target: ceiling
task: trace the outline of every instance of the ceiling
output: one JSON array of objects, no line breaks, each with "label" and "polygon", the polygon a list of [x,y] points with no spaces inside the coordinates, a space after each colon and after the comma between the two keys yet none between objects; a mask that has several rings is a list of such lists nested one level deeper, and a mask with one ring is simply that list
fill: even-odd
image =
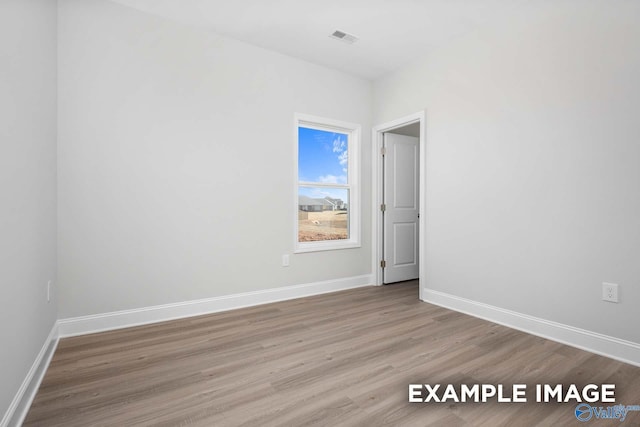
[{"label": "ceiling", "polygon": [[398,128],[394,129],[388,132],[394,134],[410,136],[419,138],[420,136],[420,124],[421,123],[417,122]]},{"label": "ceiling", "polygon": [[[208,30],[255,45],[372,80],[392,71],[423,56],[431,49],[441,46],[451,39],[485,25],[506,19],[527,0],[268,0],[113,0],[118,3]],[[352,45],[329,37],[337,29],[357,36],[359,40]]]}]

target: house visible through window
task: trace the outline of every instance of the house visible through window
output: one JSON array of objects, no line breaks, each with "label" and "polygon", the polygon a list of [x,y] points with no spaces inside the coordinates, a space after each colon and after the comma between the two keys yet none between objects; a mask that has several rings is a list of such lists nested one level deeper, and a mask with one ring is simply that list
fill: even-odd
[{"label": "house visible through window", "polygon": [[296,205],[297,216],[296,237],[296,251],[300,252],[355,247],[359,246],[359,215],[358,172],[359,126],[315,117],[296,115],[297,166]]}]

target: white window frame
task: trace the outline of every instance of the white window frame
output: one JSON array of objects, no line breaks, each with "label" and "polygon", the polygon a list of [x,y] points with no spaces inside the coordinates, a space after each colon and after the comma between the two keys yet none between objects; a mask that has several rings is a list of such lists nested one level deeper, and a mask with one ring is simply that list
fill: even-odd
[{"label": "white window frame", "polygon": [[[359,124],[351,123],[304,114],[296,113],[294,117],[294,211],[294,253],[298,253],[355,248],[361,247],[360,177],[360,160],[361,128]],[[349,192],[348,209],[349,238],[342,240],[328,240],[308,242],[298,242],[298,196],[300,184],[315,187],[340,188],[347,188]],[[346,134],[348,138],[348,145],[347,184],[328,184],[312,182],[299,182],[298,177],[298,149],[299,145],[298,134],[299,127],[303,127]]]}]

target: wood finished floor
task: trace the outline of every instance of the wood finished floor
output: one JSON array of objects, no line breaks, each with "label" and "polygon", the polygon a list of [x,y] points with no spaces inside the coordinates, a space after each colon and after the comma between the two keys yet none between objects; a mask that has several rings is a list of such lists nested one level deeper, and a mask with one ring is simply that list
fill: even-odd
[{"label": "wood finished floor", "polygon": [[24,426],[263,426],[343,425],[364,426],[392,425],[403,426],[599,426],[640,426],[640,413],[631,413],[623,423],[616,420],[579,423],[574,416],[575,403],[557,404],[472,404],[408,404],[408,383],[505,383],[526,383],[531,390],[538,383],[564,384],[615,383],[617,403],[640,405],[640,368],[639,368],[419,301],[416,281],[382,287],[369,287],[122,330],[62,339],[25,421]]}]

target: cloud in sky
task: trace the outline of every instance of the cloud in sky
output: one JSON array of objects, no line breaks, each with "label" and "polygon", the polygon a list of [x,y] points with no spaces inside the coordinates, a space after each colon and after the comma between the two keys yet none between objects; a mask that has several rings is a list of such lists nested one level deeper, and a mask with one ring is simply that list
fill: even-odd
[{"label": "cloud in sky", "polygon": [[303,195],[314,198],[323,198],[327,196],[336,199],[340,199],[348,203],[349,201],[349,194],[348,190],[344,189],[339,189],[319,187],[299,187],[299,195]]},{"label": "cloud in sky", "polygon": [[328,184],[343,184],[347,182],[347,177],[344,175],[337,176],[335,175],[328,174],[323,176],[318,177],[317,182]]},{"label": "cloud in sky", "polygon": [[343,165],[343,170],[346,174],[347,172],[347,167],[346,167],[348,163],[348,151],[343,151],[338,157],[339,162],[342,167]]},{"label": "cloud in sky", "polygon": [[333,152],[338,154],[338,159],[339,163],[342,167],[343,172],[347,173],[348,156],[347,143],[344,139],[336,138],[333,142]]}]

